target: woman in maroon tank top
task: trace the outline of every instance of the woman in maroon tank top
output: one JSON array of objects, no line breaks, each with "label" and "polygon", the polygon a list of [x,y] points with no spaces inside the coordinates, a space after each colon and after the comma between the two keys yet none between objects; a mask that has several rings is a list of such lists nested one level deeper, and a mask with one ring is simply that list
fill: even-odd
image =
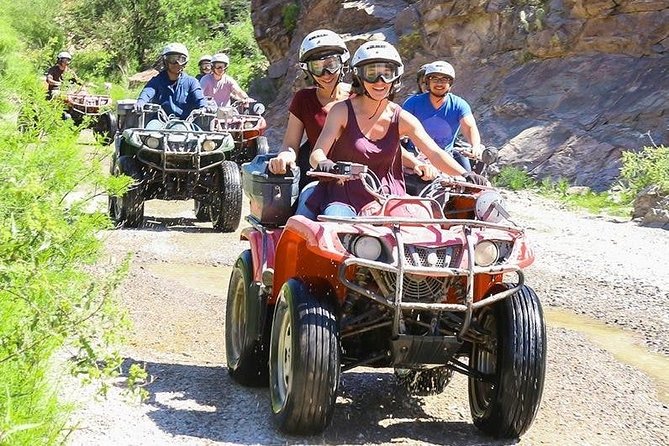
[{"label": "woman in maroon tank top", "polygon": [[[400,135],[407,135],[438,169],[447,174],[455,176],[464,175],[465,171],[451,156],[442,150],[427,134],[418,120],[389,99],[404,68],[397,50],[386,41],[371,41],[361,45],[352,58],[355,94],[353,98],[334,104],[327,116],[324,127],[315,145],[310,158],[311,165],[323,171],[330,171],[337,161],[350,161],[365,164],[376,174],[386,192],[401,195],[405,194],[404,180],[402,172],[402,155],[399,142]],[[306,204],[312,214],[337,215],[356,215],[364,205],[372,201],[373,197],[366,191],[359,179],[342,183],[332,181],[319,183]]]},{"label": "woman in maroon tank top", "polygon": [[[285,173],[288,165],[296,162],[302,171],[303,177],[301,183],[308,181],[305,172],[310,168],[309,161],[310,148],[314,146],[322,130],[327,114],[334,103],[347,98],[349,94],[348,84],[342,83],[344,69],[350,58],[350,54],[342,38],[333,31],[323,29],[310,32],[302,41],[299,52],[299,62],[301,68],[315,86],[302,89],[295,93],[289,107],[288,122],[281,149],[277,156],[269,161],[269,170],[277,174]],[[306,132],[307,143],[300,148],[301,142]]]}]

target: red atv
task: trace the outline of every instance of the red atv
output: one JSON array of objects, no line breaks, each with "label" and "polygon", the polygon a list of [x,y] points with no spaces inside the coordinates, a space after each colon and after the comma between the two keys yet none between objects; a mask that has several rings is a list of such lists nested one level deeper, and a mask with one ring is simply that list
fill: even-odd
[{"label": "red atv", "polygon": [[112,112],[112,100],[110,96],[106,95],[102,95],[92,94],[82,88],[73,93],[68,93],[60,96],[65,103],[66,107],[64,115],[65,118],[72,118],[76,125],[81,125],[87,117],[90,118],[90,126],[96,134],[102,136],[104,144],[110,144],[114,140],[114,136],[117,130],[117,124],[116,117]]},{"label": "red atv", "polygon": [[217,119],[212,121],[214,125],[211,129],[206,130],[231,134],[235,142],[235,149],[231,152],[231,156],[230,160],[240,164],[248,162],[254,159],[257,155],[268,153],[269,147],[266,139],[263,135],[268,125],[262,115],[266,109],[261,102],[253,102],[249,104],[241,103],[235,103],[228,107],[220,107],[216,115]]},{"label": "red atv", "polygon": [[362,181],[377,199],[354,218],[319,216],[318,221],[290,215],[297,195],[296,175],[274,178],[263,168],[269,156],[243,167],[244,188],[251,199],[250,226],[241,233],[251,246],[238,257],[231,276],[227,300],[226,331],[227,362],[230,375],[242,385],[270,385],[272,415],[279,429],[290,434],[316,434],[328,427],[335,405],[340,373],[358,366],[394,368],[399,381],[413,394],[441,393],[454,370],[469,377],[469,401],[474,424],[485,433],[501,438],[515,438],[523,434],[533,422],[541,401],[546,363],[546,335],[541,303],[532,289],[524,283],[523,269],[534,261],[523,229],[512,223],[502,205],[501,197],[494,189],[440,177],[418,197],[383,195],[377,179],[364,165],[338,163],[339,174],[316,173],[342,181]]}]

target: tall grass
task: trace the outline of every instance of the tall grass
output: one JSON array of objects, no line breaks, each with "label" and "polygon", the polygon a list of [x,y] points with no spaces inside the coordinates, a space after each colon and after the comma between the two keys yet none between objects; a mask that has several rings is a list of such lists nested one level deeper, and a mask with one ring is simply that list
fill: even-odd
[{"label": "tall grass", "polygon": [[[121,276],[96,279],[83,271],[99,256],[101,243],[96,233],[110,224],[107,215],[87,210],[93,191],[109,187],[101,173],[102,152],[85,157],[78,142],[79,129],[61,119],[61,109],[44,99],[44,86],[26,54],[18,33],[12,26],[15,20],[2,20],[0,24],[0,60],[4,61],[0,74],[0,445],[44,445],[59,444],[67,427],[68,406],[59,403],[50,370],[55,353],[66,347],[73,356],[76,371],[93,376],[113,374],[119,358],[107,346],[117,340],[119,315],[109,295]],[[30,123],[25,132],[18,132],[16,125],[17,114]],[[17,3],[0,0],[0,10],[17,11]],[[118,181],[113,188],[120,189],[125,185]]]}]

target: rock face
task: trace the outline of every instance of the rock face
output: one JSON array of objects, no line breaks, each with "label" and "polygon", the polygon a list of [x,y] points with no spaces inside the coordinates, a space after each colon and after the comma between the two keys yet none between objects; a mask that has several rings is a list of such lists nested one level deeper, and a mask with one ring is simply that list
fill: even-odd
[{"label": "rock face", "polygon": [[[372,35],[381,33],[400,50],[406,67],[403,87],[395,100],[401,102],[415,91],[415,72],[421,64],[439,59],[450,61],[457,69],[453,92],[463,97],[471,104],[485,143],[501,148],[501,163],[524,167],[536,177],[565,178],[575,185],[586,185],[596,190],[606,189],[618,175],[621,152],[649,145],[669,143],[669,7],[666,0],[432,0],[409,1],[395,0],[371,1],[301,0],[252,0],[252,15],[257,41],[271,64],[268,74],[276,90],[268,118],[272,145],[280,144],[287,117],[287,108],[293,92],[304,85],[304,77],[297,65],[297,51],[302,38],[313,29],[328,28],[342,34],[352,52]],[[290,21],[288,13],[298,11],[297,19]]]}]

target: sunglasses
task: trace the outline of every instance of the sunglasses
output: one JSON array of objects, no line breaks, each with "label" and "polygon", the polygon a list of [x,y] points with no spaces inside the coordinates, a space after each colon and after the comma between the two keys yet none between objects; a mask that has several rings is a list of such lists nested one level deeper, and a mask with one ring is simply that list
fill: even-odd
[{"label": "sunglasses", "polygon": [[313,60],[306,62],[306,67],[309,72],[315,76],[323,76],[326,71],[331,74],[335,74],[342,68],[342,64],[341,59],[338,55],[332,55],[321,59]]},{"label": "sunglasses", "polygon": [[390,63],[382,62],[380,63],[371,63],[358,68],[356,66],[356,73],[365,81],[369,83],[375,83],[381,80],[385,83],[392,83],[400,77],[399,68],[397,65]]},{"label": "sunglasses", "polygon": [[427,76],[427,78],[428,82],[441,83],[449,83],[449,84],[453,82],[453,78],[449,76]]},{"label": "sunglasses", "polygon": [[169,64],[174,64],[185,65],[187,61],[187,57],[185,55],[179,54],[170,54],[165,56],[165,62]]}]

